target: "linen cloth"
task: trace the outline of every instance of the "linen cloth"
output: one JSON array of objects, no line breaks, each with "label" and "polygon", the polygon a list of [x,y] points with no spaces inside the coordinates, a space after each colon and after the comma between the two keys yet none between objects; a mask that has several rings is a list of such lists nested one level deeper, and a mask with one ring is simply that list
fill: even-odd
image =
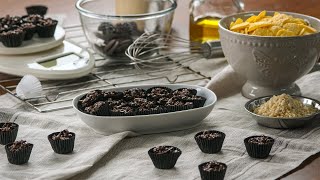
[{"label": "linen cloth", "polygon": [[[246,81],[235,74],[223,58],[211,60],[200,60],[192,64],[191,68],[208,76],[212,75],[212,79],[207,86],[215,91],[218,96],[218,101],[209,116],[197,127],[175,132],[128,137],[131,132],[123,132],[106,136],[96,134],[77,117],[72,109],[41,114],[34,111],[20,101],[9,95],[0,96],[0,122],[9,120],[20,125],[17,140],[23,139],[35,145],[28,164],[17,166],[8,163],[4,147],[0,147],[0,179],[7,179],[101,179],[200,179],[198,165],[203,162],[214,160],[226,163],[228,167],[225,179],[274,179],[297,167],[303,160],[320,151],[320,121],[316,120],[305,128],[290,130],[273,129],[259,126],[251,116],[245,112],[243,107],[247,99],[240,95],[241,85]],[[150,148],[159,145],[172,145],[182,149],[182,154],[178,160],[175,168],[168,170],[155,169],[147,153]],[[262,160],[250,158],[246,152],[243,140],[248,136],[261,134],[273,136],[276,140],[269,157]],[[200,151],[194,139],[194,135],[200,130],[213,129],[224,132],[226,136],[221,152],[217,154],[205,154]],[[67,155],[55,154],[51,148],[47,137],[50,133],[63,130],[64,128],[76,133],[76,140],[74,153]],[[320,72],[316,71],[305,76],[297,81],[303,95],[320,100],[319,88],[320,90]]]}]

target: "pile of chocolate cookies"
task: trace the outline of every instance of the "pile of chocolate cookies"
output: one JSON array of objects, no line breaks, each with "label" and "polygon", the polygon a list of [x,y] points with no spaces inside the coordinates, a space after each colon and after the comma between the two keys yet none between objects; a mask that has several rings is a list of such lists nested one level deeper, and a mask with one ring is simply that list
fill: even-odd
[{"label": "pile of chocolate cookies", "polygon": [[167,87],[160,87],[153,87],[146,90],[139,88],[134,88],[128,89],[122,92],[112,91],[107,91],[97,90],[91,91],[81,98],[78,103],[78,109],[85,113],[100,116],[129,116],[140,115],[157,114],[178,111],[201,107],[206,103],[206,98],[201,96],[197,96],[197,89],[192,89],[184,88],[173,90]]},{"label": "pile of chocolate cookies", "polygon": [[29,40],[33,38],[34,34],[38,34],[39,38],[48,38],[53,37],[55,32],[58,21],[50,18],[44,18],[43,16],[36,14],[26,15],[21,17],[19,16],[9,16],[9,15],[0,18],[0,40],[4,46],[9,47],[18,47],[22,45],[23,41]]},{"label": "pile of chocolate cookies", "polygon": [[95,49],[99,51],[102,54],[106,56],[115,57],[124,57],[125,55],[124,53],[130,44],[131,45],[134,39],[139,36],[143,33],[137,28],[137,24],[134,22],[120,22],[114,25],[112,23],[108,22],[102,22],[98,27],[97,32],[96,30],[95,35],[98,39],[97,43],[94,44]]}]

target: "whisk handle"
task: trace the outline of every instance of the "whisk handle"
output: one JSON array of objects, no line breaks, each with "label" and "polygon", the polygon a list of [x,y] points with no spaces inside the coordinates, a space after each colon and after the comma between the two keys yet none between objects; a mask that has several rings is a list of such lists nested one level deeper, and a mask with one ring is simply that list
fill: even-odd
[{"label": "whisk handle", "polygon": [[223,53],[220,41],[208,41],[204,43],[201,46],[201,48],[203,52],[203,56],[208,59],[213,58],[224,57],[224,53]]}]

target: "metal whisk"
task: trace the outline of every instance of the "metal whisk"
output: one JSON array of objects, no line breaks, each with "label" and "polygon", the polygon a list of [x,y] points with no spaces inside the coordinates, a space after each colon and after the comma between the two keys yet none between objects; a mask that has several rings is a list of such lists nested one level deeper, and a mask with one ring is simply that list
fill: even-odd
[{"label": "metal whisk", "polygon": [[169,69],[177,68],[188,65],[188,63],[192,63],[202,58],[207,58],[207,59],[219,57],[223,57],[224,55],[221,46],[220,41],[211,41],[203,43],[195,42],[191,42],[188,40],[169,34],[154,34],[144,33],[131,44],[127,49],[125,53],[132,61],[136,68],[141,70],[144,68],[171,68]]}]

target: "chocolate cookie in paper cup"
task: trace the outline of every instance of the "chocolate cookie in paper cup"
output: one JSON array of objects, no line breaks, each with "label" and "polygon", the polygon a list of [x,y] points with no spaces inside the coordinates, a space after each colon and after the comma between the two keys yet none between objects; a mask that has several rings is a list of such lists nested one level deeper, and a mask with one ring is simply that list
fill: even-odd
[{"label": "chocolate cookie in paper cup", "polygon": [[132,89],[128,89],[123,92],[124,96],[124,99],[128,101],[133,100],[135,98],[142,98],[146,97],[146,91],[144,89],[140,88],[130,88]]},{"label": "chocolate cookie in paper cup", "polygon": [[175,96],[190,96],[195,95],[197,94],[197,90],[196,89],[184,88],[180,88],[175,90],[171,93]]},{"label": "chocolate cookie in paper cup", "polygon": [[34,34],[35,33],[37,29],[36,25],[35,25],[31,23],[24,23],[19,26],[25,31],[24,41],[29,40],[33,38]]},{"label": "chocolate cookie in paper cup", "polygon": [[22,45],[25,35],[25,33],[23,29],[22,28],[18,28],[16,29],[5,31],[0,33],[0,37],[2,44],[6,47],[18,47]]},{"label": "chocolate cookie in paper cup", "polygon": [[[235,72],[241,76],[247,79],[246,83],[242,86],[242,95],[250,99],[268,95],[285,93],[296,95],[302,94],[295,81],[309,72],[313,67],[319,58],[320,46],[319,47],[320,37],[320,20],[313,17],[301,14],[289,12],[281,12],[277,13],[273,11],[266,11],[264,15],[257,11],[247,12],[231,15],[221,19],[219,22],[219,31],[222,48],[228,62]],[[299,21],[301,29],[298,35],[293,29],[295,29],[294,21]],[[261,14],[257,22],[247,22],[257,18]],[[236,25],[242,27],[235,29]],[[257,30],[256,34],[249,34],[256,31]]]},{"label": "chocolate cookie in paper cup", "polygon": [[215,161],[208,161],[210,162],[206,162],[199,165],[198,167],[200,174],[202,180],[222,180],[224,179],[227,168],[227,165],[223,163]]},{"label": "chocolate cookie in paper cup", "polygon": [[201,96],[197,96],[194,95],[190,96],[184,96],[180,97],[182,101],[191,102],[193,103],[194,107],[194,108],[198,108],[204,106],[205,102],[206,102],[206,98],[205,98]]},{"label": "chocolate cookie in paper cup", "polygon": [[55,132],[49,135],[48,134],[48,139],[54,152],[60,154],[68,154],[73,152],[75,140],[75,133],[71,132],[70,133],[67,129],[60,132]]},{"label": "chocolate cookie in paper cup", "polygon": [[107,100],[110,98],[113,100],[118,100],[122,98],[123,97],[123,93],[122,92],[110,91],[105,91],[107,92],[103,92],[104,99]]},{"label": "chocolate cookie in paper cup", "polygon": [[255,158],[263,159],[268,157],[273,145],[275,140],[272,138],[267,136],[261,135],[263,136],[252,136],[248,137],[244,140],[245,146],[249,156]]},{"label": "chocolate cookie in paper cup", "polygon": [[136,115],[136,110],[133,108],[129,106],[116,106],[111,109],[110,110],[110,116],[132,116]]},{"label": "chocolate cookie in paper cup", "polygon": [[176,99],[178,98],[173,97],[171,98],[166,102],[165,107],[169,110],[167,111],[172,112],[186,110],[194,108],[193,102],[186,102]]},{"label": "chocolate cookie in paper cup", "polygon": [[162,106],[155,106],[151,107],[138,107],[137,110],[137,115],[143,115],[154,114],[167,113],[168,111],[166,107]]},{"label": "chocolate cookie in paper cup", "polygon": [[110,111],[108,102],[100,101],[99,101],[94,104],[88,107],[84,108],[84,111],[85,113],[99,116],[106,116],[110,114],[110,112],[108,111]]},{"label": "chocolate cookie in paper cup", "polygon": [[28,15],[37,14],[43,16],[47,13],[48,8],[46,6],[42,5],[35,5],[31,6],[27,6],[26,9]]},{"label": "chocolate cookie in paper cup", "polygon": [[182,152],[179,148],[172,146],[156,146],[158,147],[154,147],[149,150],[148,153],[155,167],[159,169],[172,169],[175,165]]},{"label": "chocolate cookie in paper cup", "polygon": [[207,130],[199,132],[194,136],[194,138],[198,145],[200,149],[203,153],[206,153],[211,154],[220,152],[225,138],[225,134],[223,132],[212,130]]},{"label": "chocolate cookie in paper cup", "polygon": [[0,123],[0,144],[5,145],[9,143],[11,143],[15,141],[16,139],[19,127],[19,125],[15,123],[12,123],[9,122],[5,123]]},{"label": "chocolate cookie in paper cup", "polygon": [[172,91],[171,89],[167,87],[163,87],[159,86],[160,87],[155,87],[149,88],[146,92],[147,98],[151,100],[157,101],[159,99],[164,97],[168,97]]},{"label": "chocolate cookie in paper cup", "polygon": [[50,19],[52,18],[48,18],[46,19],[40,19],[38,23],[37,24],[37,32],[39,37],[42,38],[49,38],[54,36],[57,24],[58,24],[58,21],[56,20]]},{"label": "chocolate cookie in paper cup", "polygon": [[5,147],[6,152],[9,163],[13,164],[18,165],[24,164],[28,162],[33,148],[33,144],[27,142],[23,140],[19,141],[16,141],[12,143],[7,144]]}]

